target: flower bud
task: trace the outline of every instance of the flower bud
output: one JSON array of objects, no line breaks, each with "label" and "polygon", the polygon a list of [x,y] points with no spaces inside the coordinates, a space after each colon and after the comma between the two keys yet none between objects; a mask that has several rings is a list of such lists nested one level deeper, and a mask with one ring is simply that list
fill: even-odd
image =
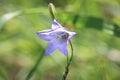
[{"label": "flower bud", "polygon": [[53,20],[56,19],[55,16],[55,8],[53,4],[52,3],[48,3],[50,4],[48,5],[51,16]]}]

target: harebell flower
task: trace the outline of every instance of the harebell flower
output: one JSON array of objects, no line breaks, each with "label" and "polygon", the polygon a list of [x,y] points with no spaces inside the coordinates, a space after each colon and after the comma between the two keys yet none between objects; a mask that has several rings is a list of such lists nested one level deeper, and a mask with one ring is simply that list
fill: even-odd
[{"label": "harebell flower", "polygon": [[45,51],[45,55],[47,55],[53,52],[54,50],[59,49],[66,57],[67,53],[67,46],[70,39],[71,38],[77,33],[69,31],[66,29],[67,28],[61,26],[56,20],[55,18],[52,23],[52,29],[40,31],[37,32],[37,35],[43,39],[48,41],[48,44]]}]

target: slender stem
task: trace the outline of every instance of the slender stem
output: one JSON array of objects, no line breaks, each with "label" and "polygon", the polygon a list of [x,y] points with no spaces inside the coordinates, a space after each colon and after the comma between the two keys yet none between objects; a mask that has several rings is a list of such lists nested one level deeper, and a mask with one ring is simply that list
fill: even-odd
[{"label": "slender stem", "polygon": [[67,66],[69,62],[69,57],[68,52],[67,50],[66,62],[67,63],[66,66]]},{"label": "slender stem", "polygon": [[30,79],[33,75],[40,63],[43,57],[43,55],[45,51],[45,49],[42,54],[41,54],[36,62],[36,63],[31,70],[25,79],[26,80],[30,80]]},{"label": "slender stem", "polygon": [[72,43],[73,42],[69,41],[71,48],[71,56],[68,64],[69,66],[73,58],[73,48]]},{"label": "slender stem", "polygon": [[65,68],[65,72],[64,72],[62,80],[66,80],[67,76],[69,72],[69,67],[72,61],[73,57],[73,47],[71,41],[69,41],[71,49],[71,56],[69,60],[68,57],[68,53],[67,56],[67,64]]}]

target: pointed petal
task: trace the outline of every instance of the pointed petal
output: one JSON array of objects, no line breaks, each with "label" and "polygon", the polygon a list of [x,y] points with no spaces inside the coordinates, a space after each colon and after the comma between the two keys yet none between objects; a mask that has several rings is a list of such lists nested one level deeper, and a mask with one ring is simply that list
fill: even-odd
[{"label": "pointed petal", "polygon": [[60,44],[60,46],[58,47],[61,52],[66,56],[67,54],[67,42],[63,42],[65,43]]},{"label": "pointed petal", "polygon": [[45,55],[47,55],[53,52],[57,47],[58,46],[54,45],[53,40],[52,42],[50,41],[47,46],[46,48]]},{"label": "pointed petal", "polygon": [[73,37],[76,33],[77,32],[73,32],[67,31],[67,32],[69,35],[68,40]]},{"label": "pointed petal", "polygon": [[37,32],[37,35],[43,39],[46,40],[50,40],[51,38],[51,36],[49,36],[49,33]]},{"label": "pointed petal", "polygon": [[52,23],[52,29],[55,29],[63,27],[54,19],[54,21]]},{"label": "pointed petal", "polygon": [[48,33],[54,30],[50,29],[49,29],[47,30],[38,31],[38,32],[43,33]]}]

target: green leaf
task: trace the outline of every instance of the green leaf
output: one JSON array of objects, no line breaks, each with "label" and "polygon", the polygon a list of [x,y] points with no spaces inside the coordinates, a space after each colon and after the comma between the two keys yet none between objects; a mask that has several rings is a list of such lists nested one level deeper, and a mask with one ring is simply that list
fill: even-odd
[{"label": "green leaf", "polygon": [[23,12],[21,11],[15,11],[17,12],[9,13],[8,13],[4,15],[0,18],[0,29],[2,29],[2,28],[7,21],[21,14]]},{"label": "green leaf", "polygon": [[[0,18],[0,29],[2,29],[2,28],[7,21],[11,19],[20,15],[32,14],[36,14],[37,12],[37,14],[42,13],[46,14],[47,13],[46,10],[48,9],[41,7],[43,8],[34,8],[23,10],[15,11],[17,12],[8,13],[4,15]],[[43,13],[43,11],[44,11],[44,12]]]}]

